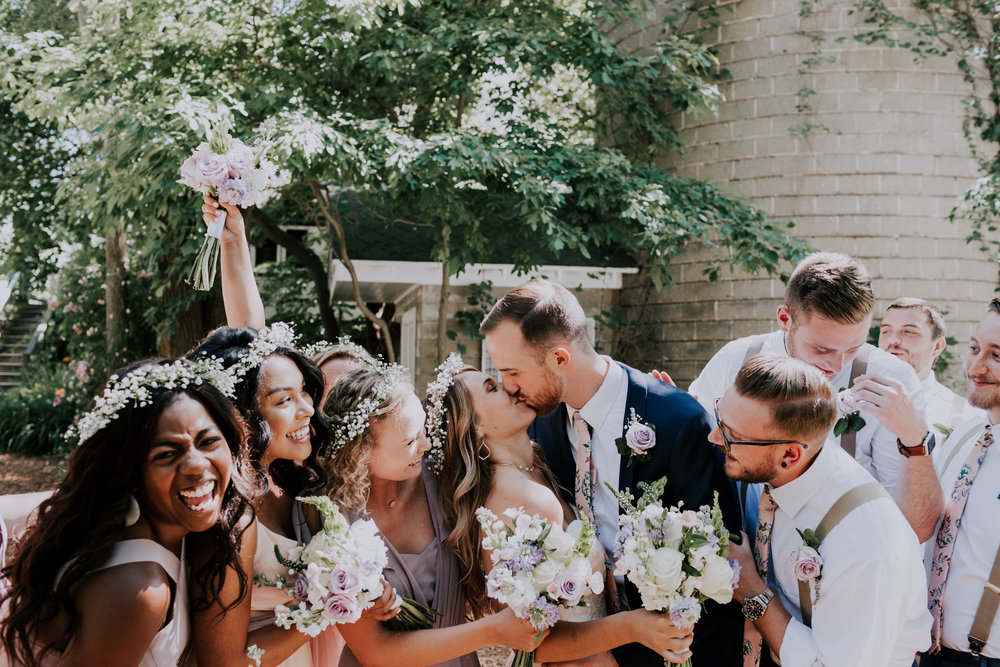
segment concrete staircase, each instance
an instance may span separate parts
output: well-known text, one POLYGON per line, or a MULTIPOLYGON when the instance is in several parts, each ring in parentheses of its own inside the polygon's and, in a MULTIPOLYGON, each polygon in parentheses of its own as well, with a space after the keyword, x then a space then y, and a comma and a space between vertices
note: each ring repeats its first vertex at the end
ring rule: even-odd
POLYGON ((0 392, 16 386, 20 383, 25 357, 25 353, 37 327, 42 322, 46 309, 46 304, 17 302, 9 305, 6 316, 0 323, 0 392))

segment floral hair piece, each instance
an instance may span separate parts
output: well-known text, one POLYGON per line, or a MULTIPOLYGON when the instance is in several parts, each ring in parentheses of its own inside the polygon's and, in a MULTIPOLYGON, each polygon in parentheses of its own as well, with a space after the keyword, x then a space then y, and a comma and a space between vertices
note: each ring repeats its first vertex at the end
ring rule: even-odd
POLYGON ((276 322, 259 330, 257 337, 249 344, 247 353, 240 357, 228 370, 233 379, 234 384, 238 383, 251 369, 259 367, 267 357, 280 347, 294 348, 296 335, 289 324, 282 322, 276 322))
POLYGON ((320 341, 302 348, 303 355, 312 358, 321 353, 334 348, 339 348, 356 359, 365 363, 370 363, 376 358, 364 348, 351 340, 346 336, 339 336, 334 344, 324 341, 320 341))
POLYGON ((194 361, 180 359, 164 364, 151 364, 140 367, 122 376, 112 375, 102 394, 95 398, 95 408, 82 416, 65 434, 68 439, 76 438, 79 444, 86 441, 117 418, 121 410, 131 402, 140 407, 148 405, 152 396, 152 390, 160 388, 181 390, 193 385, 200 385, 207 381, 231 398, 235 392, 235 380, 224 368, 218 359, 211 357, 194 361))
POLYGON ((334 455, 347 443, 362 435, 370 425, 371 416, 390 396, 393 390, 403 376, 407 374, 407 369, 399 364, 387 364, 376 361, 373 367, 381 377, 374 387, 372 393, 366 397, 362 398, 355 408, 337 417, 330 449, 330 456, 334 455))
POLYGON ((437 367, 436 379, 428 384, 425 401, 427 414, 426 429, 431 448, 427 455, 428 463, 434 473, 439 475, 443 468, 445 432, 445 413, 444 398, 449 389, 454 383, 456 375, 466 366, 458 353, 451 353, 442 364, 437 367))

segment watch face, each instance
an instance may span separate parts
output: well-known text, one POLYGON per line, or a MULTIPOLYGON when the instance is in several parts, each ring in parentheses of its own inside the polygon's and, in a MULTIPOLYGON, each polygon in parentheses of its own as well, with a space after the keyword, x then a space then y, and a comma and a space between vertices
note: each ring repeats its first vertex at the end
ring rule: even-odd
POLYGON ((746 601, 743 609, 745 617, 751 620, 757 620, 762 616, 764 611, 760 602, 757 598, 753 598, 746 601))

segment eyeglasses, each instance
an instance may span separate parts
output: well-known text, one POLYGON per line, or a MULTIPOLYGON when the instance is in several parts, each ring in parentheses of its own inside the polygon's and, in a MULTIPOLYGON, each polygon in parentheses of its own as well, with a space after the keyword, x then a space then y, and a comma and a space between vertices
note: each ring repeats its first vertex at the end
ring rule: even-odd
POLYGON ((732 445, 764 446, 795 443, 805 448, 809 447, 804 443, 788 439, 778 440, 736 440, 730 439, 726 432, 726 428, 720 417, 718 410, 718 404, 720 399, 715 399, 714 412, 717 425, 725 443, 721 447, 726 454, 731 453, 732 445))

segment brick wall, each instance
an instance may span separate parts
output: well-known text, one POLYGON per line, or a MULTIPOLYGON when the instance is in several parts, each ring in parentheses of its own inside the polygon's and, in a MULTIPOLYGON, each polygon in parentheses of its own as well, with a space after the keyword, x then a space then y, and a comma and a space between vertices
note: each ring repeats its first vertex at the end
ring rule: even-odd
MULTIPOLYGON (((660 162, 683 175, 713 181, 731 193, 747 197, 778 220, 795 220, 794 234, 808 240, 818 249, 846 252, 862 259, 874 276, 878 312, 897 296, 921 296, 946 310, 951 333, 961 341, 954 351, 959 354, 997 284, 997 268, 978 247, 965 244, 968 224, 950 224, 946 218, 957 198, 976 178, 976 169, 961 131, 964 86, 954 65, 943 59, 914 63, 906 52, 855 42, 861 19, 847 14, 852 2, 842 0, 814 3, 814 14, 800 18, 800 0, 742 0, 717 36, 719 56, 734 77, 721 88, 725 98, 716 117, 706 114, 678 116, 682 137, 689 147, 684 156, 663 156, 660 162), (814 45, 800 30, 823 36, 822 56, 833 56, 837 62, 803 68, 803 61, 813 56, 814 45), (810 87, 817 94, 805 98, 813 112, 797 113, 797 90, 810 87), (800 136, 788 130, 807 123, 829 127, 800 136)), ((707 283, 700 273, 710 252, 701 246, 675 261, 675 284, 657 294, 638 276, 628 277, 621 301, 641 324, 642 344, 622 353, 636 364, 668 368, 683 386, 697 375, 706 360, 729 339, 775 329, 774 313, 784 289, 779 280, 725 272, 720 283, 707 283)), ((632 43, 641 48, 646 35, 636 32, 632 43)))

